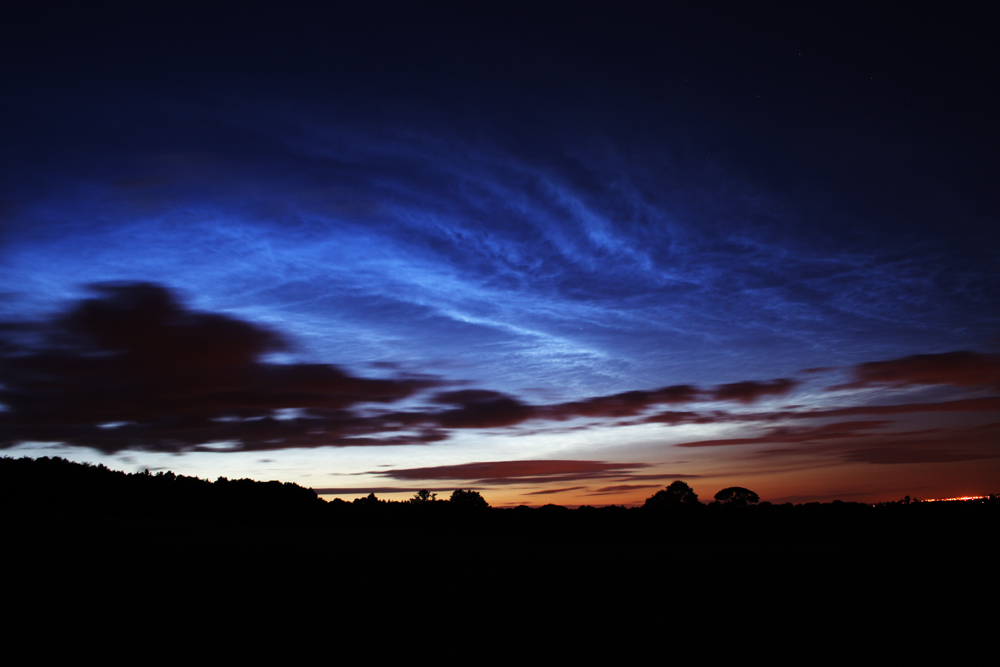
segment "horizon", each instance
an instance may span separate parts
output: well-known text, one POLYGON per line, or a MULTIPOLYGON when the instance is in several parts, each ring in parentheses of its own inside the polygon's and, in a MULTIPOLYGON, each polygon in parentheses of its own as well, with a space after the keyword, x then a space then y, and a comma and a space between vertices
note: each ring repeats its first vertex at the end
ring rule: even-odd
POLYGON ((0 163, 0 456, 60 457, 124 470, 293 482, 335 496, 405 500, 421 490, 475 489, 492 505, 638 505, 674 480, 684 480, 706 503, 722 488, 742 485, 769 502, 885 501, 989 495, 1000 478, 1000 135, 995 122, 999 56, 983 7, 946 12, 830 2, 803 8, 532 4, 480 8, 386 2, 373 8, 242 5, 237 22, 225 7, 18 9, 0 29, 0 73, 9 92, 0 109, 6 133, 0 163))
MULTIPOLYGON (((356 501, 374 498, 381 502, 408 504, 434 502, 448 502, 452 498, 437 498, 438 493, 464 491, 475 492, 471 489, 454 489, 442 487, 433 492, 426 488, 420 489, 409 498, 398 500, 388 500, 378 497, 374 490, 370 494, 347 500, 323 491, 338 491, 329 489, 318 489, 296 485, 316 493, 316 497, 326 502, 338 501, 352 503, 356 501)), ((103 468, 108 471, 127 475, 152 476, 159 477, 164 475, 194 479, 211 484, 218 482, 247 481, 257 483, 285 483, 280 480, 258 480, 246 478, 232 479, 222 476, 215 480, 205 479, 195 476, 177 475, 169 470, 152 473, 147 469, 131 473, 86 461, 73 461, 59 457, 41 457, 37 458, 25 457, 17 459, 3 455, 0 459, 26 461, 49 460, 103 468)), ((995 499, 999 494, 990 494, 944 498, 912 498, 908 495, 898 500, 884 502, 879 504, 907 504, 984 500, 995 499)), ((557 505, 552 503, 540 504, 523 503, 518 505, 501 505, 498 509, 556 507, 571 509, 587 508, 642 508, 647 501, 641 503, 601 505, 557 505)), ((695 504, 721 504, 717 493, 712 500, 697 498, 695 504)), ((750 500, 749 505, 774 505, 770 500, 750 500)), ((721 491, 753 491, 740 487, 732 487, 721 491)), ((844 502, 836 499, 832 503, 844 502)), ((786 505, 794 504, 786 501, 786 505)), ((694 491, 688 486, 688 491, 694 491)))

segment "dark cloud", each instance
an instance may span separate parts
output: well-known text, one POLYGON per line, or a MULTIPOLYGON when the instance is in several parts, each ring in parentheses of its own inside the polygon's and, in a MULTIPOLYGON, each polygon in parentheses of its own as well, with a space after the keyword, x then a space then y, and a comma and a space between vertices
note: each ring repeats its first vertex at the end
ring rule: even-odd
POLYGON ((600 396, 581 401, 569 402, 546 407, 544 413, 546 417, 553 419, 567 419, 580 417, 591 418, 616 418, 634 416, 656 405, 693 402, 701 398, 702 392, 691 385, 676 385, 648 391, 635 390, 606 396, 600 396))
POLYGON ((850 422, 836 422, 815 427, 805 428, 778 427, 761 436, 737 438, 705 440, 681 443, 676 444, 677 447, 691 448, 778 443, 805 443, 848 436, 854 436, 887 425, 888 421, 852 421, 850 422))
MULTIPOLYGON (((551 419, 588 418, 624 418, 640 415, 658 406, 708 401, 735 401, 745 403, 752 403, 765 396, 775 396, 787 394, 800 384, 794 380, 782 378, 764 382, 749 381, 720 385, 710 390, 704 390, 688 384, 668 386, 653 390, 639 390, 592 398, 585 400, 552 405, 539 409, 537 414, 551 419)), ((708 423, 713 419, 697 413, 682 411, 661 411, 642 420, 649 423, 658 422, 671 424, 692 423, 708 423)))
POLYGON ((939 463, 1000 458, 996 437, 1000 427, 1000 423, 991 423, 969 427, 947 427, 900 431, 886 430, 892 421, 848 421, 830 423, 808 428, 777 427, 757 436, 740 438, 718 439, 681 443, 675 446, 687 448, 750 445, 786 445, 757 450, 758 455, 771 458, 800 455, 807 450, 812 456, 825 455, 850 461, 876 464, 939 463))
POLYGON ((523 460, 519 461, 499 461, 381 471, 372 471, 373 474, 400 480, 467 480, 485 484, 542 483, 623 477, 629 477, 632 471, 648 467, 646 463, 612 463, 597 461, 573 460, 523 460))
POLYGON ((662 423, 671 425, 675 425, 696 423, 700 424, 713 423, 720 420, 719 415, 725 413, 701 413, 686 411, 663 411, 646 417, 643 421, 649 423, 662 423))
MULTIPOLYGON (((290 349, 280 333, 226 315, 189 311, 163 286, 145 283, 95 285, 94 295, 43 324, 5 323, 2 330, 0 401, 6 408, 0 416, 0 446, 9 447, 24 441, 53 441, 111 452, 129 449, 172 452, 197 451, 250 451, 331 446, 367 446, 425 444, 447 439, 447 430, 511 427, 531 420, 604 419, 637 416, 656 406, 691 402, 713 395, 748 402, 761 395, 790 390, 790 381, 737 383, 707 393, 690 385, 673 385, 654 390, 633 391, 547 406, 531 406, 512 396, 483 389, 464 389, 438 392, 427 407, 414 411, 360 411, 361 405, 389 405, 441 384, 431 376, 375 379, 357 377, 329 364, 279 364, 262 361, 266 354, 290 349)), ((676 423, 698 420, 692 414, 663 412, 649 420, 676 423)))
POLYGON ((536 409, 506 395, 493 391, 469 389, 442 393, 435 397, 437 402, 448 405, 458 406, 453 409, 435 414, 434 419, 441 426, 447 428, 491 428, 515 425, 530 419, 536 415, 536 409))
POLYGON ((845 452, 843 457, 849 460, 874 464, 911 464, 948 463, 996 458, 1000 457, 1000 451, 985 451, 980 448, 974 449, 944 445, 940 442, 929 443, 916 441, 898 440, 893 442, 879 443, 873 446, 852 449, 845 452))
POLYGON ((799 416, 812 418, 825 417, 835 417, 861 415, 882 415, 933 412, 995 412, 1000 411, 1000 397, 991 397, 968 398, 937 402, 863 406, 853 406, 841 408, 818 409, 799 413, 782 413, 782 417, 799 416))
POLYGON ((957 351, 948 353, 915 355, 893 360, 863 363, 854 368, 854 381, 832 388, 837 389, 850 389, 881 385, 891 385, 895 386, 943 384, 964 387, 982 387, 1000 391, 1000 355, 979 353, 968 351, 957 351))
POLYGON ((625 484, 621 485, 603 487, 588 495, 604 495, 625 492, 642 489, 653 488, 659 488, 661 485, 651 484, 625 484))
POLYGON ((765 396, 778 396, 787 394, 799 384, 796 380, 784 378, 764 382, 748 381, 719 385, 711 392, 711 396, 714 400, 725 401, 737 401, 745 403, 752 403, 765 396))
MULTIPOLYGON (((1000 409, 1000 397, 967 397, 939 402, 747 412, 665 410, 657 408, 703 401, 729 401, 750 405, 764 397, 785 395, 799 386, 796 380, 744 381, 703 389, 686 384, 626 392, 549 405, 529 405, 515 396, 474 387, 447 391, 434 376, 397 375, 390 379, 361 378, 328 364, 281 364, 264 362, 265 355, 290 349, 279 333, 226 315, 190 311, 166 289, 153 283, 96 285, 93 297, 82 300, 66 312, 44 323, 7 322, 0 325, 0 448, 31 441, 90 447, 109 453, 130 449, 169 452, 202 451, 225 452, 337 446, 374 446, 428 444, 446 440, 451 430, 513 427, 529 421, 603 420, 604 426, 649 423, 676 425, 876 416, 925 412, 994 412, 1000 409), (422 408, 400 410, 397 404, 424 391, 436 389, 422 408)), ((380 472, 395 479, 462 479, 494 484, 549 483, 616 477, 626 481, 662 478, 635 474, 647 464, 615 464, 591 461, 511 461, 380 472)), ((862 364, 855 368, 855 387, 879 385, 900 386, 939 384, 976 389, 1000 386, 1000 365, 997 355, 957 352, 862 364)), ((883 421, 847 421, 806 428, 781 426, 761 435, 680 443, 680 447, 796 443, 865 436, 887 424, 883 421)))
POLYGON ((626 479, 629 481, 655 481, 685 479, 696 479, 703 476, 699 474, 692 474, 665 472, 664 473, 648 474, 629 474, 627 477, 623 475, 620 479, 626 479))
POLYGON ((718 424, 748 422, 769 422, 864 416, 884 416, 943 412, 966 413, 993 413, 1000 412, 1000 396, 990 396, 921 403, 909 403, 882 405, 858 405, 845 407, 817 408, 802 410, 789 410, 741 413, 718 411, 703 413, 680 413, 676 416, 668 412, 664 419, 658 419, 655 414, 646 420, 652 422, 662 421, 672 424, 698 423, 703 424, 714 423, 718 424))
POLYGON ((433 441, 439 437, 426 431, 377 441, 369 436, 400 429, 379 419, 359 417, 351 408, 363 404, 395 403, 435 383, 427 379, 372 379, 355 377, 327 364, 272 364, 261 361, 264 354, 289 348, 280 334, 224 315, 193 312, 182 307, 168 290, 150 283, 95 286, 96 297, 83 300, 63 315, 36 327, 36 345, 8 340, 0 360, 0 403, 7 407, 0 415, 0 446, 8 447, 22 441, 56 441, 113 452, 129 448, 175 452, 206 448, 229 450, 259 450, 344 444, 394 444, 433 441), (297 418, 277 419, 278 411, 293 408, 302 411, 297 418))
POLYGON ((402 427, 421 428, 430 433, 439 433, 443 430, 498 428, 516 426, 529 421, 564 421, 577 418, 603 420, 605 425, 619 426, 640 423, 665 423, 673 425, 688 423, 714 423, 719 413, 699 413, 687 411, 663 411, 637 421, 610 422, 606 420, 640 416, 657 406, 708 400, 733 400, 749 403, 764 395, 786 393, 796 385, 794 381, 780 379, 767 382, 742 382, 707 391, 688 385, 674 385, 652 390, 638 390, 549 405, 529 405, 515 397, 499 392, 481 389, 464 389, 441 392, 432 397, 431 404, 451 406, 443 411, 430 407, 415 411, 384 414, 379 417, 380 423, 402 427))
POLYGON ((550 489, 528 492, 527 492, 522 495, 548 495, 584 489, 584 486, 573 486, 575 487, 570 487, 550 489))
MULTIPOLYGON (((930 464, 993 459, 1000 458, 1000 447, 996 438, 1000 432, 1000 422, 964 428, 941 428, 913 431, 860 434, 841 440, 824 443, 818 450, 849 461, 875 464, 930 464)), ((791 450, 772 450, 761 453, 772 456, 786 454, 791 450)))
POLYGON ((936 434, 933 438, 923 439, 918 436, 909 439, 906 434, 891 442, 874 442, 848 451, 847 458, 878 464, 907 463, 930 463, 978 460, 1000 458, 1000 448, 997 437, 1000 432, 1000 423, 992 423, 961 429, 949 429, 945 434, 936 434))
POLYGON ((861 416, 865 415, 880 416, 943 412, 1000 412, 1000 395, 987 397, 967 398, 934 402, 879 405, 861 405, 842 407, 754 412, 730 412, 717 410, 702 413, 694 412, 666 412, 653 414, 641 421, 650 423, 663 423, 671 425, 692 424, 719 424, 749 422, 767 422, 861 416))
MULTIPOLYGON (((787 394, 800 383, 789 379, 777 379, 764 382, 750 381, 721 385, 711 390, 704 390, 688 384, 666 386, 655 390, 637 390, 540 407, 535 410, 532 416, 546 419, 563 420, 574 418, 617 419, 641 415, 658 406, 682 404, 703 401, 736 401, 750 404, 763 396, 787 394)), ((708 423, 714 420, 710 417, 687 411, 661 411, 642 420, 651 423, 659 422, 674 425, 684 423, 708 423)), ((622 422, 621 425, 630 425, 635 422, 622 422)))

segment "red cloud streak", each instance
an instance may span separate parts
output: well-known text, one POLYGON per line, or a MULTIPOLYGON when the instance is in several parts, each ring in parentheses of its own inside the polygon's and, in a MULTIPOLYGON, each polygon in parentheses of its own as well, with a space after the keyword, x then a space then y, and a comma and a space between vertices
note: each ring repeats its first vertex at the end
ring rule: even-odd
POLYGON ((427 480, 442 479, 465 480, 500 479, 531 480, 539 478, 549 479, 563 476, 567 478, 580 479, 626 473, 636 469, 648 467, 646 463, 609 463, 597 461, 569 460, 524 460, 520 461, 504 461, 482 462, 443 466, 377 471, 373 473, 399 480, 427 480))
POLYGON ((861 364, 854 369, 855 381, 834 388, 839 389, 859 388, 882 384, 902 386, 909 385, 927 385, 940 384, 967 387, 979 386, 1000 391, 1000 355, 979 353, 968 351, 957 351, 948 353, 915 355, 888 361, 875 361, 861 364))

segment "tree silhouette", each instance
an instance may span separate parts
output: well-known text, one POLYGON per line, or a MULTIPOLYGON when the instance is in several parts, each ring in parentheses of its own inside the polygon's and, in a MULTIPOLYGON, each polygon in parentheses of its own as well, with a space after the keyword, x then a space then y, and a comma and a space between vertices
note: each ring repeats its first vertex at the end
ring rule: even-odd
POLYGON ((729 487, 718 492, 714 497, 716 501, 722 504, 740 507, 756 504, 759 502, 759 495, 748 489, 741 487, 729 487))
POLYGON ((377 507, 380 505, 385 503, 385 501, 378 499, 373 492, 367 496, 362 498, 358 498, 353 501, 353 504, 362 507, 377 507))
POLYGON ((672 483, 664 489, 659 491, 645 501, 644 507, 651 508, 657 508, 681 506, 688 506, 700 504, 696 493, 684 482, 679 480, 672 483))
POLYGON ((478 491, 471 490, 456 489, 452 494, 449 501, 457 506, 472 508, 487 508, 490 506, 478 491))
POLYGON ((436 501, 436 493, 430 493, 428 490, 424 489, 416 493, 409 501, 412 504, 422 504, 436 501))

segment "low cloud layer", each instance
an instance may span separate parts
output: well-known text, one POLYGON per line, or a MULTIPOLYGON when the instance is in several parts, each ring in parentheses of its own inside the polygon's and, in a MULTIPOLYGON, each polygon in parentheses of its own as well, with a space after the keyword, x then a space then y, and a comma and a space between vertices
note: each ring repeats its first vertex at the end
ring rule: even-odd
MULTIPOLYGON (((8 336, 0 366, 0 401, 6 408, 0 416, 0 445, 8 447, 22 441, 54 441, 112 452, 127 449, 180 452, 227 442, 223 447, 246 450, 329 444, 352 438, 355 444, 368 444, 367 436, 391 430, 358 416, 353 408, 360 404, 393 404, 435 384, 432 379, 374 379, 355 377, 329 364, 273 364, 262 361, 263 355, 288 348, 280 334, 224 315, 192 312, 182 307, 168 291, 154 284, 98 285, 95 298, 83 300, 66 313, 42 325, 10 327, 19 337, 8 336), (299 409, 307 418, 280 418, 280 410, 299 409)), ((406 441, 421 441, 419 434, 406 441)))
MULTIPOLYGON (((600 480, 615 480, 620 481, 692 478, 698 476, 669 473, 643 474, 638 471, 652 467, 646 463, 619 463, 585 460, 514 460, 506 461, 476 462, 464 464, 389 470, 371 471, 374 475, 404 481, 431 480, 435 481, 446 480, 490 486, 520 484, 554 484, 600 480)), ((572 487, 538 493, 574 490, 582 487, 572 487)), ((633 488, 645 488, 646 485, 633 488)))
POLYGON ((996 445, 1000 423, 988 423, 970 427, 947 427, 897 431, 891 430, 892 421, 860 421, 835 422, 813 427, 776 427, 759 434, 747 437, 705 440, 677 443, 678 448, 707 448, 755 445, 757 456, 769 458, 808 455, 816 457, 832 457, 848 461, 877 464, 946 463, 1000 458, 1000 448, 996 445))
MULTIPOLYGON (((27 442, 55 442, 113 453, 127 449, 179 453, 191 451, 229 452, 343 446, 425 445, 446 440, 454 430, 503 429, 515 436, 523 423, 542 429, 573 419, 587 428, 653 424, 670 426, 775 423, 769 430, 740 436, 680 442, 676 447, 701 449, 735 445, 812 446, 819 442, 880 438, 887 443, 845 450, 844 457, 877 462, 908 459, 889 428, 893 416, 931 412, 994 413, 1000 410, 1000 396, 982 394, 1000 389, 1000 364, 996 355, 956 352, 865 363, 849 370, 852 380, 831 389, 942 386, 952 393, 921 403, 774 407, 774 401, 800 390, 802 381, 786 378, 726 383, 709 388, 680 384, 541 405, 489 389, 461 387, 431 375, 402 375, 381 379, 358 377, 330 364, 269 363, 265 356, 290 349, 281 333, 227 315, 189 311, 163 286, 145 283, 96 285, 93 296, 42 323, 7 322, 0 327, 0 448, 27 442), (861 415, 881 418, 867 421, 836 421, 861 415), (793 426, 806 420, 825 420, 817 425, 793 426)), ((375 474, 399 480, 462 480, 479 484, 552 483, 611 478, 627 481, 662 478, 638 473, 646 463, 623 464, 588 461, 510 461, 395 470, 375 474)), ((976 445, 961 455, 932 454, 921 444, 914 459, 994 456, 975 434, 976 445)))
POLYGON ((854 369, 854 381, 839 386, 835 389, 851 389, 883 385, 900 387, 918 385, 949 385, 961 387, 980 387, 1000 392, 1000 354, 984 354, 968 351, 957 351, 947 353, 914 355, 894 360, 863 363, 854 369))

